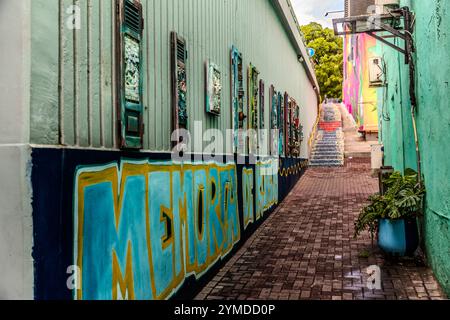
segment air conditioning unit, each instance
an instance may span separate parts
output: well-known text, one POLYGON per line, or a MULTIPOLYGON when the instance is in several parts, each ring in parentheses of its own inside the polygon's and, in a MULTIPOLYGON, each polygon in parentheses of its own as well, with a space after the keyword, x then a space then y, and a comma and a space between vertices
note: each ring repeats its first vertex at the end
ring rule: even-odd
POLYGON ((390 10, 399 8, 400 6, 400 0, 375 0, 375 4, 382 13, 388 14, 390 10))
POLYGON ((369 66, 369 85, 372 87, 379 87, 384 85, 384 76, 385 78, 384 70, 384 66, 383 59, 380 57, 371 57, 368 62, 369 66))
POLYGON ((350 17, 365 16, 370 14, 371 13, 371 9, 375 4, 375 0, 346 0, 345 5, 346 17, 350 17))

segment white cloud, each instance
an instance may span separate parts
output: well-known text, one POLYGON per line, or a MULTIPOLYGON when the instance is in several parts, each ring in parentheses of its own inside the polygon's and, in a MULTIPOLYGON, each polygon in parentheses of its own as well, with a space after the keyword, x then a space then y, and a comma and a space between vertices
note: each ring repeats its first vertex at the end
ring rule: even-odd
POLYGON ((338 14, 325 17, 325 13, 328 11, 338 10, 342 10, 344 5, 344 0, 291 0, 294 10, 295 11, 300 24, 303 25, 307 24, 311 22, 317 22, 321 24, 325 27, 332 28, 332 18, 340 16, 338 14))

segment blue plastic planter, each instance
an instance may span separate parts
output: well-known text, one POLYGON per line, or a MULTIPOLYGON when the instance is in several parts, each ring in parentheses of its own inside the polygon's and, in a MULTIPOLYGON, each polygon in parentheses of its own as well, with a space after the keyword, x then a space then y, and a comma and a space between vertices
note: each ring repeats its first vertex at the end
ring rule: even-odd
POLYGON ((419 244, 419 237, 416 219, 404 219, 398 220, 383 219, 379 220, 378 241, 379 247, 386 253, 397 256, 409 256, 414 254, 419 244))

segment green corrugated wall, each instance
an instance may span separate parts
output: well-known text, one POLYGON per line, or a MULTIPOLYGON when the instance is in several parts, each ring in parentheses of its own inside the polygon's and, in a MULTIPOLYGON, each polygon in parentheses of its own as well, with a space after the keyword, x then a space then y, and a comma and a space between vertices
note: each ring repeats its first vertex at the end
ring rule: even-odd
MULTIPOLYGON (((445 291, 450 295, 450 150, 450 105, 449 101, 450 91, 450 61, 449 57, 450 47, 450 0, 411 0, 402 1, 402 5, 408 5, 416 14, 415 38, 416 48, 416 78, 418 105, 417 122, 424 179, 427 190, 425 219, 425 239, 428 259, 445 291)), ((391 165, 400 170, 410 167, 416 169, 416 157, 410 110, 408 66, 404 64, 404 56, 384 46, 384 54, 387 64, 387 93, 379 92, 384 101, 386 118, 382 121, 382 131, 386 165, 391 165)))
MULTIPOLYGON (((318 101, 307 75, 270 0, 142 0, 145 21, 144 62, 144 82, 145 124, 144 149, 167 152, 170 148, 170 75, 169 66, 170 32, 175 30, 188 41, 188 107, 191 132, 195 120, 202 121, 205 129, 216 128, 223 130, 231 128, 230 103, 230 49, 234 44, 243 54, 245 68, 251 63, 258 68, 266 85, 266 124, 269 124, 269 87, 272 83, 278 91, 287 91, 301 106, 301 117, 306 130, 310 130, 316 117, 318 101), (207 115, 204 110, 204 62, 211 58, 221 69, 223 77, 222 115, 218 118, 207 115)), ((112 0, 33 0, 31 14, 32 33, 31 46, 31 142, 35 144, 114 148, 116 139, 115 116, 114 75, 114 6, 112 0), (81 8, 81 29, 73 31, 66 27, 66 22, 70 15, 67 10, 73 3, 81 8)), ((307 152, 305 145, 301 153, 306 156, 307 152)), ((305 139, 311 132, 305 131, 305 139)))

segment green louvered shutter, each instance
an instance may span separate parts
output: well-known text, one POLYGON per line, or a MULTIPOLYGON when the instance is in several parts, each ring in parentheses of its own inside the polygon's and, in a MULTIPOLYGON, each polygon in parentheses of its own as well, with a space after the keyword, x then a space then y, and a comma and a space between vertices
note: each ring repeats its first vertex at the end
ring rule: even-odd
POLYGON ((118 44, 118 61, 118 116, 120 135, 120 147, 126 149, 139 149, 143 148, 144 123, 143 122, 143 93, 142 95, 143 81, 142 50, 142 40, 144 24, 143 18, 142 7, 139 1, 135 0, 123 0, 118 2, 119 21, 118 44))
MULTIPOLYGON (((188 125, 187 84, 188 79, 187 72, 187 44, 185 39, 180 36, 175 32, 171 32, 171 73, 172 117, 172 131, 175 131, 179 129, 188 129, 188 125)), ((183 142, 179 136, 178 138, 178 142, 183 142)), ((173 146, 177 144, 177 142, 172 141, 173 146)))

